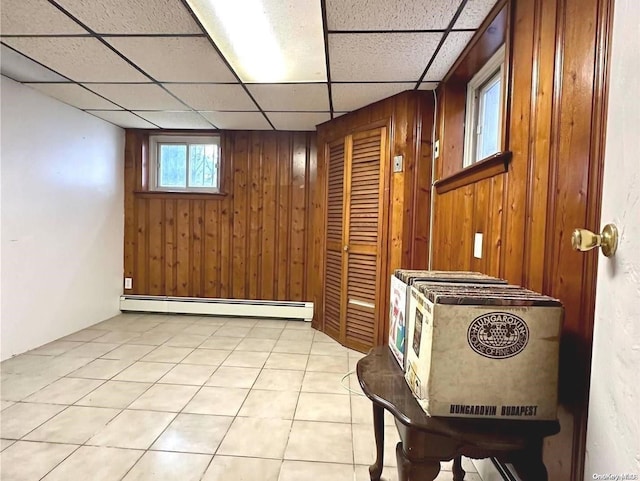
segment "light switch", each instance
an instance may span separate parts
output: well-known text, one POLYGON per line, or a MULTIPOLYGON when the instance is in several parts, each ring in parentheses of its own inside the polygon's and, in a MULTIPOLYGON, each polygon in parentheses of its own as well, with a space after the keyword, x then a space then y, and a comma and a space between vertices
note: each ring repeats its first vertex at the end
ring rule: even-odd
POLYGON ((393 170, 394 174, 395 173, 404 171, 403 170, 403 156, 401 155, 397 155, 399 156, 394 156, 393 161, 394 159, 393 170))
POLYGON ((475 233, 474 244, 474 257, 480 259, 482 258, 483 240, 483 234, 481 233, 475 233))

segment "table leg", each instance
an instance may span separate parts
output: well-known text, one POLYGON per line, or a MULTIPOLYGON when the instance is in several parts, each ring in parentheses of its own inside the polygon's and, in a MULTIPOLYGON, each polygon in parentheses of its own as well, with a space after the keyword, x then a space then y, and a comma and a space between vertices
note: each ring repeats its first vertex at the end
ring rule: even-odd
POLYGON ((543 462, 542 451, 542 441, 537 445, 529 448, 514 459, 513 465, 517 473, 523 481, 548 481, 548 476, 546 468, 543 462))
POLYGON ((398 481, 434 481, 440 472, 440 462, 437 460, 422 460, 418 462, 409 460, 404 452, 402 442, 399 442, 396 447, 396 454, 398 470, 398 481))
POLYGON ((373 402, 373 419, 376 448, 376 460, 374 464, 369 467, 370 479, 373 481, 378 481, 380 480, 383 468, 384 444, 384 408, 373 402))
POLYGON ((465 474, 466 474, 462 466, 461 456, 457 456, 454 458, 453 467, 453 481, 464 481, 465 474))

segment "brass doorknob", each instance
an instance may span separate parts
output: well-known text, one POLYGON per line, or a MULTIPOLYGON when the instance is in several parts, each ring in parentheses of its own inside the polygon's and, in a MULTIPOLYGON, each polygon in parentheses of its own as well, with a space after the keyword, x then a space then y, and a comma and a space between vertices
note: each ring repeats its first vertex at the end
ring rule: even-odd
POLYGON ((601 247, 603 253, 606 257, 610 257, 614 255, 617 249, 618 239, 618 232, 616 226, 612 224, 607 224, 603 229, 602 234, 596 234, 586 229, 576 229, 574 230, 571 238, 573 249, 577 251, 588 251, 596 247, 601 247))

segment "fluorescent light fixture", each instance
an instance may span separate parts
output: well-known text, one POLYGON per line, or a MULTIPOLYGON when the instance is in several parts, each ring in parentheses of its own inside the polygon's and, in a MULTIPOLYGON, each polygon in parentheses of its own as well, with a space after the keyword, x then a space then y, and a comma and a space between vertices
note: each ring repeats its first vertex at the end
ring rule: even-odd
POLYGON ((324 39, 320 3, 316 0, 186 0, 220 50, 243 81, 257 83, 326 81, 326 67, 324 53, 324 39))

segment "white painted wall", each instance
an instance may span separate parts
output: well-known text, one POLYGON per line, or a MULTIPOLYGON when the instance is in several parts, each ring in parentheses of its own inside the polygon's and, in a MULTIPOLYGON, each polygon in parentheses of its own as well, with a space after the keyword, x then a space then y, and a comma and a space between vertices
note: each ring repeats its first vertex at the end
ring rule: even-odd
POLYGON ((1 83, 1 285, 1 329, 0 358, 4 359, 31 349, 117 314, 123 269, 123 181, 124 131, 119 128, 2 76, 1 83))
POLYGON ((636 0, 616 0, 614 8, 613 40, 602 210, 602 225, 613 222, 619 227, 621 235, 617 254, 609 260, 601 255, 599 259, 587 441, 585 480, 597 479, 593 474, 630 474, 638 477, 621 479, 640 479, 640 145, 640 49, 640 2, 636 0))

